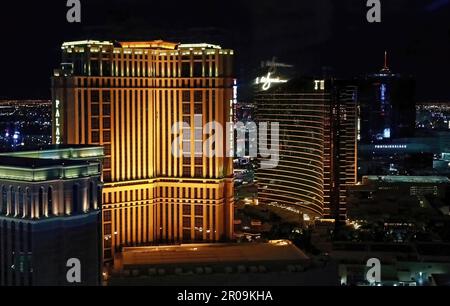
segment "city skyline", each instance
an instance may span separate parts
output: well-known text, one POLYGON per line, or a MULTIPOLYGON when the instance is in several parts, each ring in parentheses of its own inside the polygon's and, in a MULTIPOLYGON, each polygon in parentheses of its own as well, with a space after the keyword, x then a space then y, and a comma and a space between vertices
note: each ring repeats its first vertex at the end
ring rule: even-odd
POLYGON ((324 70, 345 78, 377 71, 382 64, 384 51, 389 50, 392 71, 415 76, 418 83, 418 99, 450 99, 445 89, 446 71, 450 70, 450 63, 447 55, 450 50, 448 38, 448 3, 431 0, 425 1, 386 1, 383 5, 383 23, 370 25, 365 18, 366 1, 346 0, 335 6, 328 0, 315 1, 311 3, 296 1, 229 1, 225 7, 218 2, 198 1, 194 4, 182 3, 147 3, 135 0, 130 3, 121 0, 109 1, 99 0, 82 3, 82 23, 70 25, 65 19, 66 8, 65 2, 49 6, 45 10, 41 10, 38 3, 29 3, 27 12, 23 12, 17 3, 13 3, 9 10, 1 10, 0 26, 15 29, 4 34, 9 47, 0 49, 0 57, 13 57, 3 65, 9 76, 5 80, 5 89, 1 94, 0 98, 50 98, 50 83, 47 77, 59 60, 59 48, 62 41, 79 40, 94 38, 107 40, 158 39, 198 42, 202 40, 228 46, 236 51, 236 77, 244 84, 253 80, 253 69, 257 68, 261 60, 266 60, 275 56, 284 62, 292 63, 301 74, 320 76, 324 70), (19 59, 27 57, 29 46, 36 46, 35 54, 43 60, 31 64, 19 59), (147 18, 147 12, 164 12, 147 18), (11 56, 9 48, 14 48, 15 52, 11 56), (51 38, 41 33, 52 33, 51 38), (434 44, 439 44, 440 48, 434 48, 434 44), (202 14, 207 9, 209 14, 202 14), (227 14, 222 14, 223 8, 227 14))
MULTIPOLYGON (((46 7, 34 2, 23 10, 17 3, 0 13, 0 26, 6 29, 0 54, 4 70, 0 92, 0 285, 29 286, 41 285, 164 286, 230 286, 450 286, 450 23, 450 0, 325 0, 309 1, 287 0, 210 1, 170 2, 131 0, 65 0, 46 7)), ((178 300, 188 300, 191 295, 178 289, 178 300)), ((219 298, 205 289, 205 302, 219 298)))

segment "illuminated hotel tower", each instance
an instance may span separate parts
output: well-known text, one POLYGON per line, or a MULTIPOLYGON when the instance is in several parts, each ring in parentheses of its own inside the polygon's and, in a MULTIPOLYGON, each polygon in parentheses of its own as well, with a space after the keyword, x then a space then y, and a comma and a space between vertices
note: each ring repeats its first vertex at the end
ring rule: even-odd
POLYGON ((265 204, 276 203, 296 208, 304 215, 305 219, 323 218, 331 218, 337 220, 346 220, 346 192, 347 186, 356 184, 357 159, 356 146, 357 138, 356 117, 357 113, 356 96, 357 88, 349 83, 333 80, 320 80, 297 78, 284 84, 276 85, 266 90, 259 91, 256 96, 257 110, 257 121, 262 122, 279 122, 279 162, 277 167, 272 169, 258 169, 256 175, 258 182, 258 198, 260 203, 265 204))
POLYGON ((160 41, 135 42, 81 41, 63 43, 61 69, 55 70, 53 81, 53 138, 55 142, 81 144, 99 144, 105 147, 103 205, 104 255, 107 261, 123 246, 135 246, 162 243, 201 241, 217 241, 233 238, 233 204, 234 200, 232 158, 210 157, 200 154, 203 141, 214 136, 216 146, 225 146, 225 134, 202 135, 201 126, 214 121, 225 125, 232 117, 233 83, 232 50, 224 50, 219 46, 207 44, 179 44, 160 41), (172 154, 173 142, 178 135, 170 133, 175 122, 186 122, 190 128, 183 127, 181 133, 183 156, 179 157, 172 154))

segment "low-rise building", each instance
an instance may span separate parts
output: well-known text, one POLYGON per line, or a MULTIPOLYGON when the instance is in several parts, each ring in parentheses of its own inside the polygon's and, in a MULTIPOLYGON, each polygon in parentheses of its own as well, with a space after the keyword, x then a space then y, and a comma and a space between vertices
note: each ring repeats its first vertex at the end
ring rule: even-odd
POLYGON ((32 151, 26 151, 0 154, 0 285, 98 285, 100 280, 101 264, 101 176, 103 148, 94 146, 52 146, 32 151), (80 267, 79 275, 74 271, 74 283, 67 278, 68 269, 80 267))
POLYGON ((288 240, 278 240, 267 243, 202 244, 125 248, 116 256, 114 269, 108 281, 108 285, 216 285, 220 286, 259 285, 337 285, 337 270, 333 266, 317 268, 313 267, 310 258, 288 240))
POLYGON ((366 243, 340 242, 334 244, 331 258, 337 262, 339 267, 339 275, 342 285, 368 285, 369 283, 366 278, 367 271, 374 266, 367 266, 368 260, 374 258, 380 261, 381 280, 375 285, 398 286, 428 286, 433 284, 439 275, 444 276, 450 274, 450 244, 446 243, 419 243, 411 244, 407 243, 403 244, 387 243, 366 243))

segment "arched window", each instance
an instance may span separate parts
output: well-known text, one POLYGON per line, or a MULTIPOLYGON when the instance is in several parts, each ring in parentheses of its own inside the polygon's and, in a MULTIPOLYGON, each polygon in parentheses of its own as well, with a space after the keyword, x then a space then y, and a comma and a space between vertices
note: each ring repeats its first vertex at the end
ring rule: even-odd
POLYGON ((24 194, 23 189, 19 187, 18 190, 18 198, 19 196, 18 203, 18 216, 20 217, 24 217, 24 194))
POLYGON ((79 197, 79 186, 78 184, 74 184, 72 190, 72 205, 73 209, 72 210, 72 214, 76 214, 79 213, 79 208, 80 204, 79 197))
POLYGON ((14 189, 11 185, 10 190, 10 203, 11 201, 10 210, 10 215, 15 216, 16 214, 16 199, 14 189))
POLYGON ((100 208, 102 205, 102 190, 101 186, 97 186, 97 208, 100 208))
POLYGON ((89 184, 89 210, 91 211, 95 210, 95 205, 94 188, 94 184, 95 183, 91 182, 89 184))
POLYGON ((51 217, 54 214, 53 209, 53 189, 50 185, 50 187, 48 187, 48 191, 47 198, 48 202, 47 213, 47 217, 51 217))
POLYGON ((38 201, 38 218, 42 218, 44 215, 44 196, 44 188, 42 187, 39 188, 38 201))
POLYGON ((2 186, 1 193, 1 200, 0 215, 6 215, 7 211, 7 190, 6 186, 2 186))
POLYGON ((27 188, 26 191, 25 215, 25 217, 31 217, 32 215, 32 196, 31 192, 29 188, 27 188))

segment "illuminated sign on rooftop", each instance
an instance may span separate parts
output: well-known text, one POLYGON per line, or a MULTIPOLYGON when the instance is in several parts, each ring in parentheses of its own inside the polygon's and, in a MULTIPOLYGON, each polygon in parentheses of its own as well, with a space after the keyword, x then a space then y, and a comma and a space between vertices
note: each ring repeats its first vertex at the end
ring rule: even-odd
POLYGON ((314 83, 314 90, 316 91, 321 90, 325 90, 325 80, 315 80, 314 83))
POLYGON ((375 145, 375 149, 407 149, 407 145, 375 145))
POLYGON ((268 72, 267 76, 259 77, 256 80, 255 84, 258 85, 262 85, 261 88, 262 90, 266 91, 270 89, 272 85, 272 84, 277 83, 277 84, 282 83, 287 83, 288 81, 289 80, 284 80, 279 77, 274 78, 271 76, 271 72, 268 72))
POLYGON ((205 43, 198 43, 194 44, 181 44, 179 45, 179 49, 222 49, 220 45, 217 45, 205 43))

